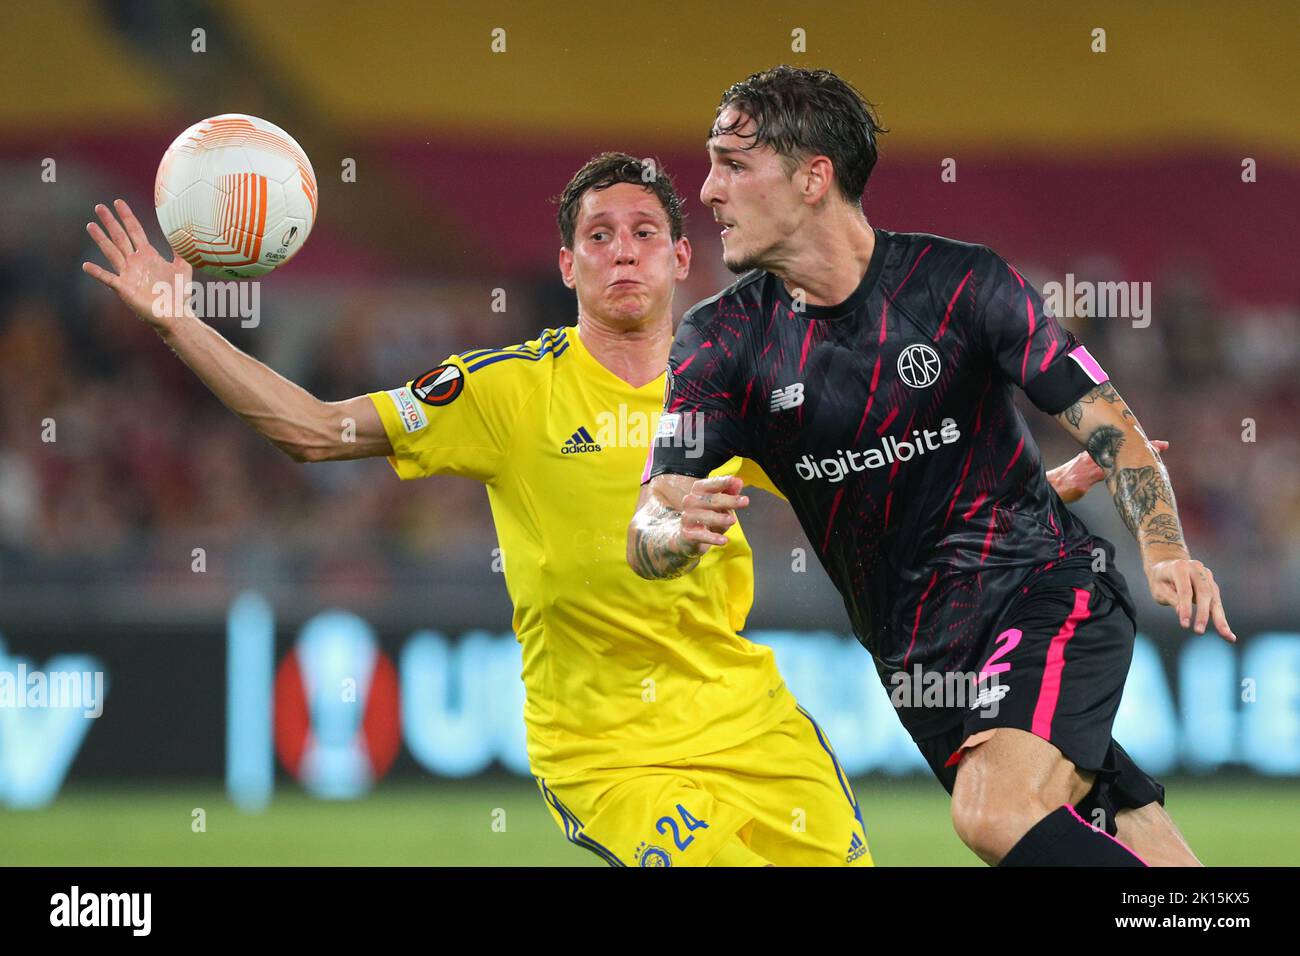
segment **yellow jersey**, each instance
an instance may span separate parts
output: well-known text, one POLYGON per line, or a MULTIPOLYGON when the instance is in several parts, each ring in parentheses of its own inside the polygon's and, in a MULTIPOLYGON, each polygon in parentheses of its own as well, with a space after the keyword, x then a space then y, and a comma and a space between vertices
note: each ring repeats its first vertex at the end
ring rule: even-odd
MULTIPOLYGON (((721 751, 771 729, 793 711, 796 703, 778 673, 772 651, 739 635, 752 604, 754 583, 751 551, 738 524, 728 529, 729 545, 706 552, 694 572, 669 580, 644 581, 626 563, 626 529, 637 503, 639 481, 662 407, 664 377, 636 389, 600 364, 584 346, 576 327, 544 330, 538 338, 509 348, 463 351, 402 387, 370 394, 394 450, 389 460, 402 480, 453 473, 486 483, 522 656, 528 755, 533 774, 550 779, 590 769, 649 765, 721 751)), ((754 464, 734 458, 713 474, 739 473, 746 483, 772 488, 754 464)))

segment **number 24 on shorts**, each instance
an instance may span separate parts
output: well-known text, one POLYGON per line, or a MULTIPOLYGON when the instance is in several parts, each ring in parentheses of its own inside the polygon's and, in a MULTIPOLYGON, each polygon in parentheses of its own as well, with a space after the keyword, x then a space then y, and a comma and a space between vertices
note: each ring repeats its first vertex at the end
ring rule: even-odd
MULTIPOLYGON (((670 828, 674 842, 678 850, 685 850, 696 838, 692 835, 687 835, 684 841, 678 826, 678 821, 672 815, 660 817, 656 824, 656 831, 665 836, 670 828)), ((710 825, 705 821, 693 817, 680 803, 676 805, 676 809, 688 833, 697 829, 707 829, 710 825)))

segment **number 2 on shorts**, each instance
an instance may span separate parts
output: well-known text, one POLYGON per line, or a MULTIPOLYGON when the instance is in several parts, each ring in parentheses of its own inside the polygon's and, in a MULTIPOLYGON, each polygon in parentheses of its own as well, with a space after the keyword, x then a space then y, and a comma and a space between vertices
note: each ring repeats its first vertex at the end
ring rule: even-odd
POLYGON ((1012 628, 1002 632, 995 640, 1001 645, 988 660, 980 672, 978 680, 983 681, 985 677, 1002 673, 1011 669, 1011 663, 994 664, 998 659, 1006 655, 1018 645, 1023 635, 1021 630, 1017 628, 1012 628))

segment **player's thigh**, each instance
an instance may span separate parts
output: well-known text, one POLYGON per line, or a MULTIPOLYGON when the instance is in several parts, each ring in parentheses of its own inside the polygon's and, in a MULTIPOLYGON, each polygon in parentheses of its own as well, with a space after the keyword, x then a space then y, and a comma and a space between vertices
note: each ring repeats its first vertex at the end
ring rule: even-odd
POLYGON ((736 838, 752 820, 747 812, 712 793, 698 774, 686 767, 673 766, 593 771, 555 780, 539 780, 543 795, 568 839, 615 866, 709 866, 719 856, 742 865, 762 865, 767 861, 749 860, 743 847, 737 847, 736 838))
POLYGON ((1202 865, 1185 840, 1165 808, 1155 801, 1138 808, 1125 808, 1116 813, 1117 838, 1125 844, 1149 866, 1181 866, 1194 867, 1202 865))
POLYGON ((691 762, 707 774, 706 785, 725 800, 742 808, 753 819, 742 835, 753 851, 778 866, 872 866, 861 809, 848 779, 833 752, 826 734, 803 708, 797 708, 779 725, 738 747, 691 762))

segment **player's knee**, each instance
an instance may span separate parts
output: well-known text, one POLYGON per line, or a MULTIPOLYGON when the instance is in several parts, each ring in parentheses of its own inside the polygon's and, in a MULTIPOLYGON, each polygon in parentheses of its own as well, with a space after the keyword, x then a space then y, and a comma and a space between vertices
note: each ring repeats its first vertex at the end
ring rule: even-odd
POLYGON ((951 806, 951 812, 953 827, 958 836, 970 849, 987 862, 991 862, 991 858, 1000 859, 1006 851, 999 852, 998 839, 1000 824, 997 813, 985 803, 979 801, 959 799, 955 794, 951 806))
POLYGON ((965 795, 954 791, 952 806, 952 822, 957 835, 968 847, 990 865, 996 865, 1036 823, 1054 809, 1030 794, 1003 794, 965 795))

